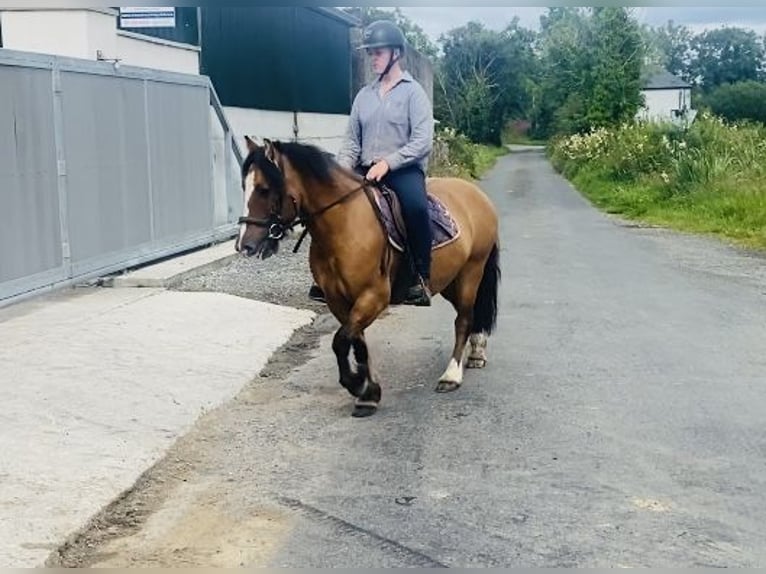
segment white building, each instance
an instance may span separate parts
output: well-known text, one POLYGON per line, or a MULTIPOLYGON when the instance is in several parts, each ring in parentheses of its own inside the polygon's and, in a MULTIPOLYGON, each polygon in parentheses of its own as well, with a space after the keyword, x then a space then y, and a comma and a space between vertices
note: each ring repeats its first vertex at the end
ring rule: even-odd
POLYGON ((118 11, 110 8, 10 9, 0 8, 0 28, 2 32, 2 48, 91 60, 97 59, 115 61, 119 64, 151 68, 180 73, 199 74, 200 62, 200 46, 166 40, 119 29, 117 25, 118 11))
POLYGON ((668 121, 673 122, 692 121, 697 113, 691 107, 691 85, 666 70, 663 70, 648 77, 644 82, 641 92, 645 100, 644 106, 637 114, 638 119, 646 121, 668 121))

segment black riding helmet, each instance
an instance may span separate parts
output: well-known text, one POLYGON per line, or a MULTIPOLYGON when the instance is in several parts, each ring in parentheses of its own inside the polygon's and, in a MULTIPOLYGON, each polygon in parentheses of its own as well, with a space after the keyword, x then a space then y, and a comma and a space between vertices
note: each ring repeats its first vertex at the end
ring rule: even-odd
POLYGON ((393 22, 386 20, 378 20, 370 24, 364 29, 363 42, 360 48, 362 49, 387 47, 398 48, 404 53, 406 41, 402 32, 393 22))
POLYGON ((368 25, 364 30, 363 41, 359 49, 387 48, 398 49, 400 53, 398 57, 394 58, 392 54, 384 72, 379 76, 381 78, 386 75, 394 63, 401 58, 405 51, 406 41, 403 33, 393 22, 386 20, 378 20, 368 25))

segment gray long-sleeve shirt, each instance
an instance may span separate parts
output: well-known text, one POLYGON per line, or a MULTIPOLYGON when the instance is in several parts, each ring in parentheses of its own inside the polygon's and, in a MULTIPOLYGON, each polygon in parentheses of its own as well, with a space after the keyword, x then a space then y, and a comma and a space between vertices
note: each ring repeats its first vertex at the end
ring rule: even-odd
POLYGON ((399 82, 385 95, 381 97, 379 80, 372 82, 361 89, 354 100, 343 144, 337 156, 338 162, 345 167, 353 168, 360 164, 366 166, 385 159, 391 170, 417 163, 426 173, 428 161, 433 145, 434 124, 431 104, 424 89, 408 72, 404 72, 399 82))

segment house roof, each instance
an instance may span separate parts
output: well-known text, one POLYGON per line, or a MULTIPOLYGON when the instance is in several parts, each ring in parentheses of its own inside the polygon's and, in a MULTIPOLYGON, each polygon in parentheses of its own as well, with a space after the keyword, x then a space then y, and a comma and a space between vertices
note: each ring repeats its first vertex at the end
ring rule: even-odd
POLYGON ((661 71, 651 75, 644 80, 642 89, 647 90, 673 89, 686 88, 690 88, 692 86, 677 76, 665 70, 661 71))

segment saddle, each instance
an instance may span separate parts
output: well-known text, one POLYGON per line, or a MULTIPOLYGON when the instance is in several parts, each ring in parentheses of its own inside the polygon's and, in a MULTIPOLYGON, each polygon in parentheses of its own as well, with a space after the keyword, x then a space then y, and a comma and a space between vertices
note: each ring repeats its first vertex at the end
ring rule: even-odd
MULTIPOLYGON (((370 199, 374 204, 379 221, 384 228, 390 245, 397 251, 408 256, 406 260, 407 264, 401 265, 392 280, 390 302, 395 305, 403 302, 406 298, 407 289, 417 280, 417 274, 414 263, 408 248, 406 226, 401 211, 400 203, 395 192, 384 184, 380 183, 371 187, 372 191, 370 199)), ((432 252, 457 240, 460 235, 459 226, 445 205, 434 195, 427 192, 428 208, 432 239, 432 252)))
MULTIPOLYGON (((406 226, 402 215, 400 203, 396 194, 393 190, 383 184, 373 185, 375 199, 382 222, 386 230, 389 242, 393 248, 402 253, 407 252, 407 237, 406 226)), ((453 242, 460 237, 460 228, 445 205, 434 195, 427 192, 428 208, 432 239, 432 250, 436 250, 453 242)))

